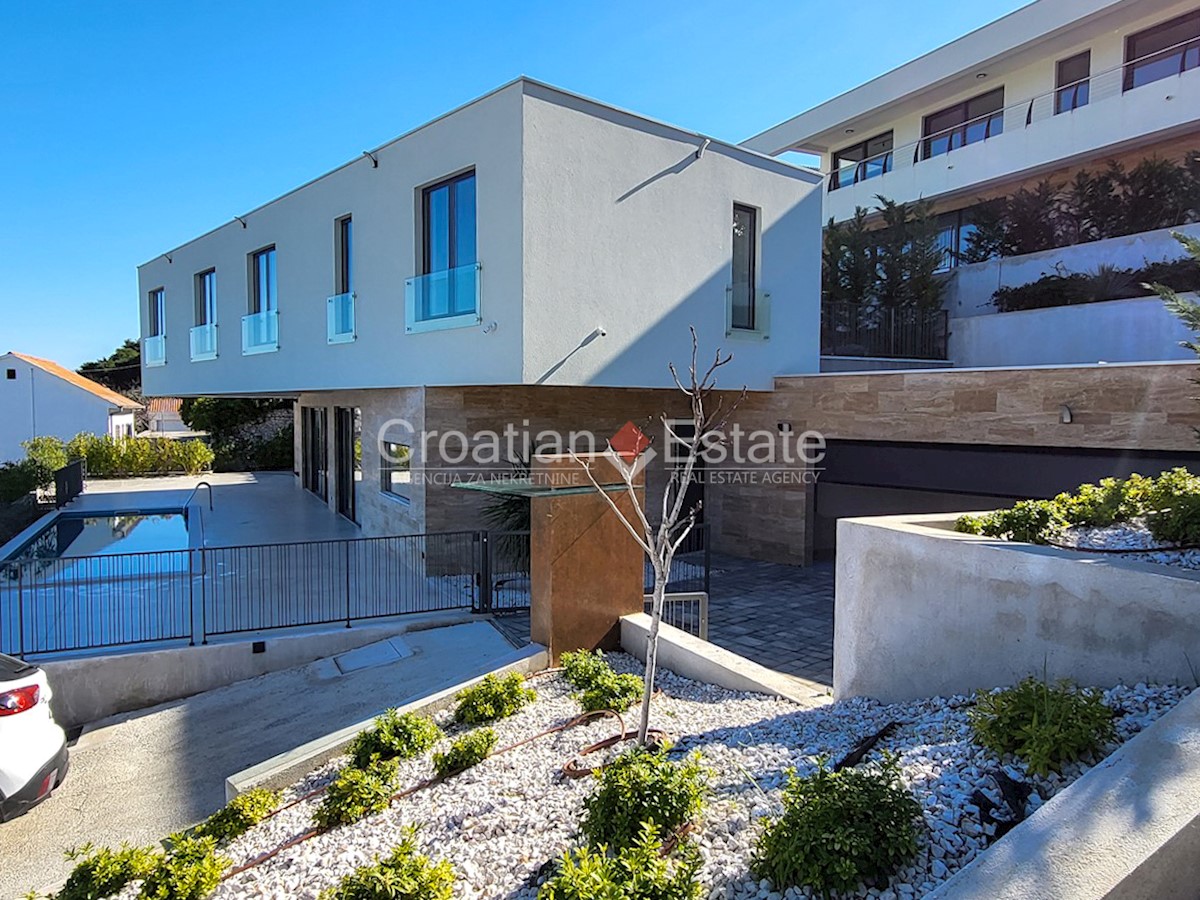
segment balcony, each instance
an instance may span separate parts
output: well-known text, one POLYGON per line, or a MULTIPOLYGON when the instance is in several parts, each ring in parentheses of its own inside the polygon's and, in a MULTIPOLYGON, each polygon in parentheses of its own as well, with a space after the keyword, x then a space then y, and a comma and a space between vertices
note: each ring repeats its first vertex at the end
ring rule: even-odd
POLYGON ((278 351, 278 310, 267 310, 262 312, 250 314, 242 317, 242 355, 250 355, 278 351))
POLYGON ((944 309, 929 310, 864 306, 854 303, 822 303, 821 312, 821 355, 866 358, 947 360, 948 314, 944 309))
POLYGON ((327 300, 327 344, 335 344, 353 342, 357 336, 356 331, 355 304, 356 296, 352 291, 331 296, 327 300))
POLYGON ((206 323, 190 328, 190 357, 192 361, 211 360, 217 358, 217 323, 206 323))
POLYGON ((832 191, 883 175, 892 170, 893 162, 893 151, 890 150, 867 159, 840 167, 829 174, 828 190, 832 191))
POLYGON ((481 267, 479 263, 408 278, 405 283, 405 300, 406 334, 470 326, 481 322, 481 267))
POLYGON ((165 336, 160 334, 147 337, 143 339, 142 360, 146 367, 158 367, 166 364, 165 336))

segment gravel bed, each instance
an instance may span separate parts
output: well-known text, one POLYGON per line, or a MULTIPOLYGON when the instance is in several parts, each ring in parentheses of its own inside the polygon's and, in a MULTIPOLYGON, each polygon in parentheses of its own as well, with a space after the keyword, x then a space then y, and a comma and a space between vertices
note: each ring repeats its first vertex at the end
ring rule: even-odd
POLYGON ((1137 518, 1125 523, 1118 523, 1103 527, 1073 526, 1065 530, 1056 542, 1081 550, 1144 550, 1145 552, 1119 554, 1119 559, 1154 563, 1192 569, 1200 569, 1200 549, 1179 550, 1157 541, 1147 527, 1144 518, 1137 518))
MULTIPOLYGON (((925 829, 918 858, 886 887, 872 887, 860 896, 894 899, 922 896, 980 854, 993 838, 994 826, 983 824, 970 796, 978 786, 996 802, 1001 798, 986 772, 1001 767, 1035 787, 1026 807, 1029 813, 1081 775, 1088 764, 1068 765, 1060 775, 1030 779, 1013 759, 998 760, 971 742, 966 716, 967 697, 955 697, 889 705, 859 699, 804 708, 785 700, 724 690, 661 672, 651 723, 676 737, 675 754, 698 750, 709 773, 710 795, 694 836, 704 861, 701 877, 709 898, 803 898, 804 892, 773 893, 748 872, 748 858, 765 819, 778 813, 787 768, 810 771, 818 754, 838 759, 863 737, 896 720, 900 725, 868 758, 885 749, 899 755, 904 778, 923 807, 925 829)), ((563 778, 560 767, 581 748, 615 732, 615 722, 608 719, 541 739, 398 802, 389 811, 321 835, 221 884, 213 899, 288 898, 311 900, 354 868, 388 852, 407 825, 419 825, 418 842, 434 859, 449 858, 457 873, 455 897, 533 900, 543 866, 577 843, 576 826, 593 780, 563 778)), ((580 711, 561 675, 551 674, 534 679, 539 699, 520 713, 495 725, 500 747, 572 718, 580 711)), ((1186 695, 1185 688, 1140 685, 1106 690, 1105 699, 1116 711, 1117 740, 1105 753, 1155 720, 1186 695)), ((232 843, 225 853, 238 865, 306 830, 319 798, 302 803, 267 821, 232 843)), ((328 781, 343 760, 334 760, 285 792, 290 799, 328 781)), ((412 784, 433 774, 427 758, 402 763, 402 784, 412 784)), ((610 655, 614 669, 639 672, 639 664, 625 655, 610 655)), ((121 898, 136 895, 132 885, 121 898)))

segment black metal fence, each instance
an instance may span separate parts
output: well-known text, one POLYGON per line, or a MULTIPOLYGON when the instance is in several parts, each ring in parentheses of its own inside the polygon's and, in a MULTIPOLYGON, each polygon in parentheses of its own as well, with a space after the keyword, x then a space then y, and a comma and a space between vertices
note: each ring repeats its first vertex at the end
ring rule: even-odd
POLYGON ((847 302, 821 304, 821 354, 828 356, 873 357, 942 360, 948 359, 948 313, 945 309, 929 310, 868 306, 847 302))
MULTIPOLYGON (((710 568, 711 556, 708 525, 701 524, 694 527, 678 550, 673 560, 666 588, 668 593, 710 592, 710 568)), ((654 570, 648 559, 644 562, 644 592, 648 594, 652 592, 654 585, 654 570)))
POLYGON ((78 458, 55 472, 55 504, 57 508, 61 508, 83 492, 85 476, 85 461, 78 458))

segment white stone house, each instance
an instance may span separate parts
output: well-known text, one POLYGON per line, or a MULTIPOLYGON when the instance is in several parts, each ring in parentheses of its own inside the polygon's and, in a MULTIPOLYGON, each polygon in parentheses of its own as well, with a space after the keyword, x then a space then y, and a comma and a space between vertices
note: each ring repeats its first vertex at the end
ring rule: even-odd
POLYGON ((22 459, 25 453, 20 443, 39 436, 54 436, 66 441, 82 432, 119 437, 133 436, 135 412, 142 408, 140 404, 52 361, 12 351, 0 356, 0 450, 0 462, 22 459))
POLYGON ((659 412, 673 385, 666 363, 686 364, 693 325, 706 355, 721 344, 736 354, 723 383, 769 390, 776 375, 818 370, 821 177, 809 169, 593 101, 527 78, 520 78, 138 267, 144 388, 148 396, 288 396, 297 399, 297 476, 302 484, 372 534, 445 530, 476 521, 461 491, 428 491, 383 457, 381 443, 407 446, 407 439, 384 434, 401 417, 416 430, 476 428, 533 419, 537 428, 590 428, 609 435, 626 420, 659 412))
MULTIPOLYGON (((1120 300, 1071 309, 1033 310, 997 316, 989 300, 998 287, 1023 285, 1051 273, 1093 273, 1102 264, 1130 268, 1183 255, 1166 229, 959 266, 955 251, 962 251, 974 226, 971 211, 984 199, 1008 194, 1046 178, 1064 185, 1081 169, 1102 170, 1113 159, 1128 167, 1149 156, 1181 163, 1200 148, 1200 5, 1191 0, 1037 0, 1006 16, 748 139, 743 146, 776 156, 792 151, 818 156, 824 177, 824 217, 840 222, 853 217, 856 207, 873 208, 877 194, 898 201, 933 200, 949 270, 950 360, 959 365, 980 366, 1132 361, 1187 358, 1177 343, 1184 333, 1155 300, 1120 300)), ((847 368, 847 361, 824 360, 824 368, 847 368)), ((871 368, 872 361, 856 360, 851 368, 871 368)))

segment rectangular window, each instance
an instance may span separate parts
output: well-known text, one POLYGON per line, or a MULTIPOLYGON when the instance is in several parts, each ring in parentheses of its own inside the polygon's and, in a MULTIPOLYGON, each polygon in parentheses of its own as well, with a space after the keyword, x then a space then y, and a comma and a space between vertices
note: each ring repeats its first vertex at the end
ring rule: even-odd
POLYGON ((423 191, 423 274, 435 273, 476 263, 476 220, 475 175, 472 171, 427 188, 423 191))
POLYGON ((924 117, 922 153, 923 159, 948 153, 965 145, 981 141, 1000 134, 1003 130, 1004 89, 1001 87, 924 117))
POLYGON ((337 220, 335 224, 336 268, 336 288, 335 293, 341 294, 353 293, 353 247, 352 216, 346 216, 337 220))
POLYGON ((405 499, 409 499, 409 488, 411 484, 411 446, 402 443, 388 442, 380 442, 380 451, 381 491, 405 499))
POLYGON ((162 336, 165 332, 165 292, 162 287, 149 292, 148 299, 148 336, 153 337, 162 336))
POLYGON ((1088 105, 1090 89, 1090 50, 1057 62, 1056 75, 1055 115, 1088 105))
POLYGON ((277 311, 276 272, 276 249, 272 246, 251 254, 251 269, 250 314, 277 311))
POLYGON ((889 131, 875 137, 835 152, 833 156, 833 163, 829 189, 834 190, 867 179, 881 175, 891 170, 892 166, 893 132, 889 131))
POLYGON ((216 320, 216 302, 217 298, 216 273, 215 268, 195 275, 195 326, 201 326, 215 324, 216 320))
POLYGON ((12 368, 6 368, 6 380, 17 380, 17 373, 16 369, 12 368))
POLYGON ((1129 36, 1126 40, 1124 79, 1123 88, 1127 90, 1200 67, 1200 10, 1196 10, 1129 36))
POLYGON ((733 209, 732 276, 730 324, 733 329, 754 330, 756 325, 757 210, 749 207, 735 204, 733 209))

